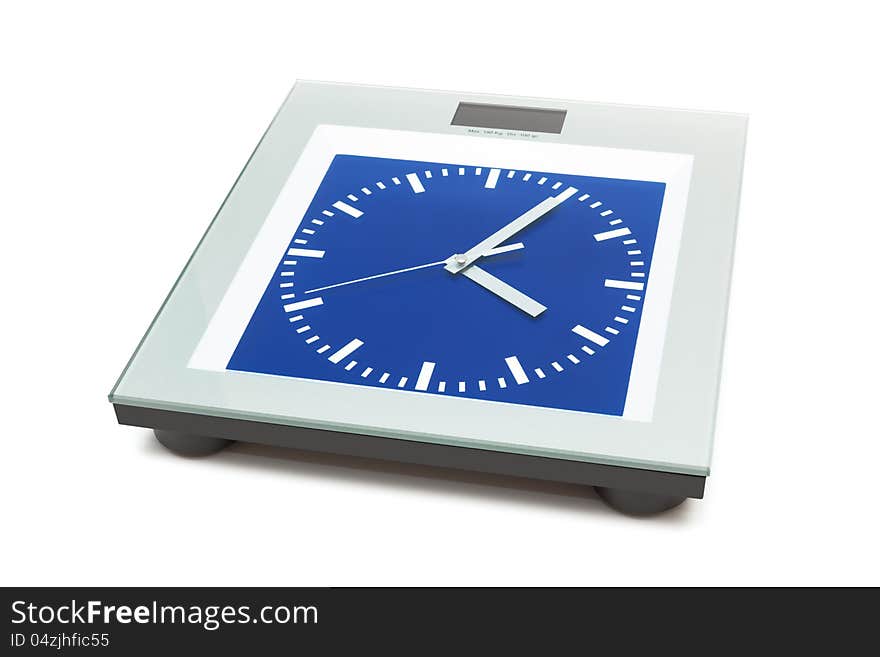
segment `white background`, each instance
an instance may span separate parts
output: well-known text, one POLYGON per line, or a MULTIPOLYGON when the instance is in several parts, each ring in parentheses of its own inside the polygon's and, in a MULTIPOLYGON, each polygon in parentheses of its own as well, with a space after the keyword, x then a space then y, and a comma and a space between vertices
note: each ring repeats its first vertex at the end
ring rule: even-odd
POLYGON ((0 458, 0 584, 187 585, 478 584, 880 584, 878 514, 880 453, 876 255, 880 236, 876 20, 863 3, 838 2, 821 11, 811 3, 527 3, 262 3, 242 3, 60 3, 6 3, 0 13, 0 144, 2 443, 0 458), (198 461, 164 453, 146 430, 117 426, 106 394, 295 78, 305 78, 747 112, 751 118, 714 464, 706 498, 654 519, 636 520, 616 514, 582 489, 241 447, 198 461))

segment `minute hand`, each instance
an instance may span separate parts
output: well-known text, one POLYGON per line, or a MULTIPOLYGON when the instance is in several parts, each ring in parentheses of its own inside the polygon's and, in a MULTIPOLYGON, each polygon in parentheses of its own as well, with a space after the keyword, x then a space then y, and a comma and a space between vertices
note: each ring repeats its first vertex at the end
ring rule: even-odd
POLYGON ((524 229, 575 194, 578 190, 573 187, 569 187, 556 196, 547 198, 474 246, 462 255, 464 257, 454 256, 448 260, 444 268, 453 273, 457 273, 475 262, 489 250, 494 248, 524 229))

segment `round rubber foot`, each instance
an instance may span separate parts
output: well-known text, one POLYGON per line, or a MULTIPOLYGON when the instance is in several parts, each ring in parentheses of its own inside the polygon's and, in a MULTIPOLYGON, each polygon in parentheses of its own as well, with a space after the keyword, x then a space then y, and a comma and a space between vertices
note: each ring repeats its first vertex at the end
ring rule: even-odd
POLYGON ((611 488, 594 487, 598 495, 611 507, 626 514, 643 516, 656 514, 673 508, 681 504, 687 498, 683 497, 651 494, 611 488))
POLYGON ((223 450, 235 441, 219 438, 195 435, 172 431, 155 429, 154 433, 157 439, 164 447, 177 454, 185 456, 206 456, 223 450))

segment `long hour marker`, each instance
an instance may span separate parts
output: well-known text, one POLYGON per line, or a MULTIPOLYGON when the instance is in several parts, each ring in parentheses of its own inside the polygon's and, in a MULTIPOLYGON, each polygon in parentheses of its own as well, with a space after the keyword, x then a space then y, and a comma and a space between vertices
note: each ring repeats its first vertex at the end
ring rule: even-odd
POLYGON ((360 339, 354 339, 328 357, 328 358, 332 363, 337 364, 348 356, 350 355, 364 344, 360 339))
POLYGON ((506 358, 505 357, 505 362, 510 370, 517 384, 523 384, 529 382, 529 379, 524 370, 520 362, 516 356, 511 356, 506 358))
POLYGON ((310 299, 284 305, 284 312, 292 312, 321 305, 322 305, 323 301, 321 297, 318 297, 310 299))
POLYGON ((353 217, 354 218, 358 218, 363 215, 363 212, 342 201, 337 201, 332 205, 337 209, 353 217))
POLYGON ((291 248, 286 252, 290 256, 301 257, 320 258, 324 258, 325 251, 321 250, 306 249, 296 248, 291 248))
POLYGON ((427 361, 423 363, 415 385, 415 390, 426 391, 429 386, 431 377, 437 363, 427 361))
POLYGON ((604 283, 604 287, 632 290, 644 290, 644 283, 635 281, 625 281, 610 279, 606 279, 604 283))
POLYGON ((490 171, 485 184, 484 187, 490 189, 496 187, 499 177, 500 173, 500 169, 492 168, 490 171))
POLYGON ((631 234, 630 228, 626 227, 616 229, 603 232, 593 235, 596 241, 603 241, 631 234))
POLYGON ((417 174, 411 173, 406 175, 407 180, 415 193, 421 193, 425 191, 425 189, 422 183, 417 174))
POLYGON ((600 346, 605 346, 610 341, 603 336, 595 332, 580 325, 577 325, 572 328, 573 332, 582 337, 600 346))

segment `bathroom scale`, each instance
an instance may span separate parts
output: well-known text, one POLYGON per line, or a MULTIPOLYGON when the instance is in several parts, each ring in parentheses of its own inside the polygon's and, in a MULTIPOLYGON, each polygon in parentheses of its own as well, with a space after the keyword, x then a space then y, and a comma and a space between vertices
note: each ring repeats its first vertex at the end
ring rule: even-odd
POLYGON ((594 486, 612 506, 633 513, 658 511, 703 494, 710 465, 747 120, 743 115, 530 98, 297 81, 248 161, 110 394, 119 423, 152 428, 163 444, 183 454, 205 454, 238 441, 594 486))

